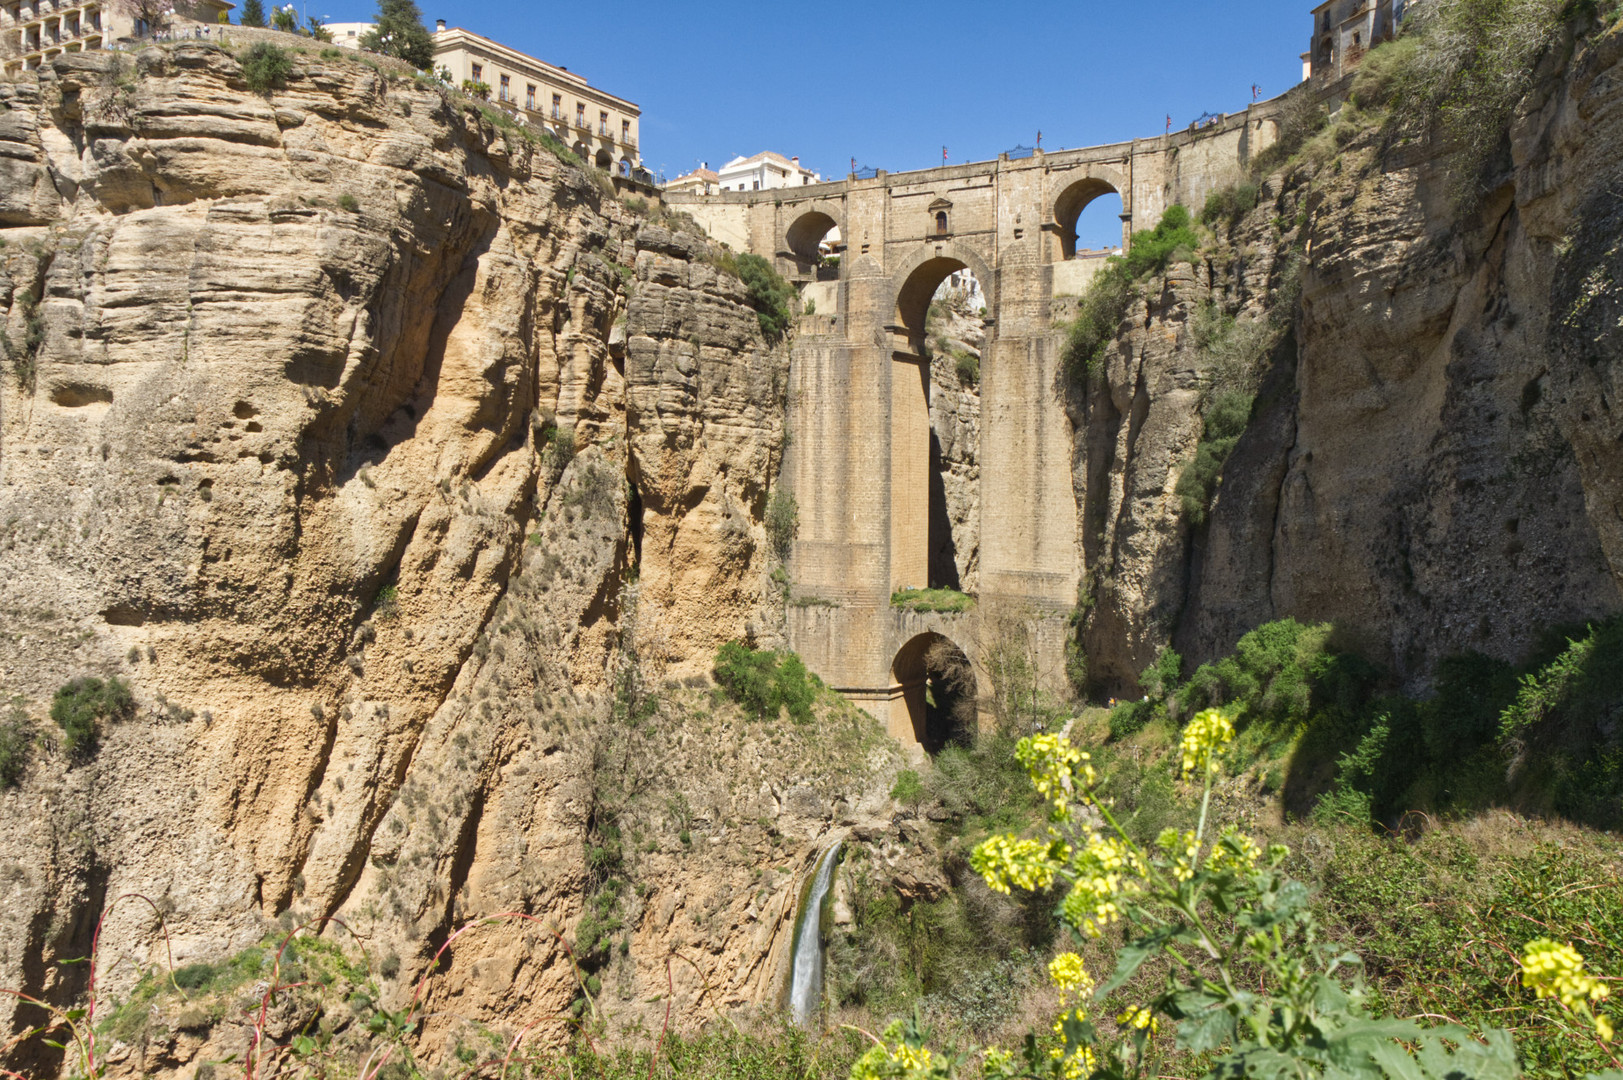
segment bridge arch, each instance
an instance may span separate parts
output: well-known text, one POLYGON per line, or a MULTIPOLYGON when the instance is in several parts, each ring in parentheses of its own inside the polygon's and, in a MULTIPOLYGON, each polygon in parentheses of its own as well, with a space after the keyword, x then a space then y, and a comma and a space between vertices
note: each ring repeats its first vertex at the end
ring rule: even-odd
POLYGON ((966 269, 976 277, 987 297, 989 310, 995 311, 995 282, 992 270, 981 256, 970 247, 952 240, 921 247, 900 264, 892 278, 896 300, 896 325, 905 329, 910 340, 916 345, 922 343, 925 331, 925 322, 931 300, 940 284, 952 273, 966 269))
POLYGON ((1056 195, 1050 214, 1060 239, 1060 261, 1069 260, 1076 256, 1078 236, 1077 223, 1083 212, 1094 200, 1113 193, 1122 199, 1123 213, 1127 212, 1125 185, 1115 170, 1090 168, 1088 174, 1071 182, 1056 195))
MULTIPOLYGON (((972 741, 977 727, 977 682, 969 657, 961 647, 949 637, 935 631, 925 631, 914 636, 901 646, 892 661, 891 678, 899 696, 893 700, 892 709, 905 709, 907 726, 918 744, 927 752, 933 754, 951 744, 972 741)), ((891 731, 902 730, 902 725, 893 721, 891 731)))
POLYGON ((780 237, 779 251, 787 255, 801 272, 811 274, 819 265, 822 257, 821 244, 831 235, 835 241, 843 240, 842 215, 839 206, 819 201, 799 206, 780 237))

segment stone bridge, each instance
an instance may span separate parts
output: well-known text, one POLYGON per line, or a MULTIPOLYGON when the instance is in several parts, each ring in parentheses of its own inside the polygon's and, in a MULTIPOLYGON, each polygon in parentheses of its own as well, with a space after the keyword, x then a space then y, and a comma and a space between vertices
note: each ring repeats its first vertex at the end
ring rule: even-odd
POLYGON ((1078 294, 1100 259, 1077 257, 1077 219, 1101 195, 1120 195, 1123 243, 1177 202, 1198 210, 1208 193, 1240 178, 1249 160, 1277 138, 1278 98, 1198 130, 1109 145, 785 189, 668 198, 673 208, 690 212, 721 242, 769 258, 816 306, 796 324, 790 373, 789 442, 783 479, 799 506, 799 530, 790 559, 789 643, 823 679, 883 717, 903 742, 925 743, 923 651, 928 643, 946 637, 966 655, 976 673, 983 718, 998 648, 1018 647, 1046 686, 1063 688, 1067 621, 1084 571, 1073 431, 1059 390, 1063 332, 1055 328, 1055 297, 1078 294), (935 398, 924 326, 932 298, 949 275, 966 270, 980 282, 986 305, 971 521, 948 521, 940 506, 939 440, 931 425, 935 398), (892 607, 894 590, 940 584, 930 553, 974 546, 976 608, 960 615, 922 615, 892 607), (845 247, 837 272, 819 264, 819 243, 836 234, 845 247))

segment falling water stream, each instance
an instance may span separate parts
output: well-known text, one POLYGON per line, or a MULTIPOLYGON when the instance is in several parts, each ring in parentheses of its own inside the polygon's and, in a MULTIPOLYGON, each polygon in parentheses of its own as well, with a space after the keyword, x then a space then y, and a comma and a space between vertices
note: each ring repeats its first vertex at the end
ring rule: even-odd
POLYGON ((789 1010, 792 1021, 803 1027, 810 1026, 819 1009, 823 978, 822 907, 830 886, 842 842, 836 842, 819 858, 797 915, 791 958, 791 975, 789 991, 789 1010))

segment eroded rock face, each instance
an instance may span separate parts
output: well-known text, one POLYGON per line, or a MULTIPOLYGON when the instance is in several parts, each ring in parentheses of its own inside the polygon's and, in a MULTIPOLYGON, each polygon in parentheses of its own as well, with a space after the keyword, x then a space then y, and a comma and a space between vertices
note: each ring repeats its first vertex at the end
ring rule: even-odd
POLYGON ((1618 283, 1617 163, 1623 156, 1623 98, 1615 72, 1623 42, 1614 34, 1581 47, 1526 106, 1513 131, 1514 165, 1497 188, 1463 218, 1450 201, 1446 162, 1440 155, 1354 143, 1331 166, 1268 179, 1258 209, 1232 231, 1229 249, 1199 266, 1175 265, 1131 312, 1105 368, 1077 400, 1077 470, 1094 604, 1084 634, 1093 677, 1112 692, 1130 691, 1161 645, 1171 641, 1194 663, 1227 652, 1244 631, 1276 617, 1332 621, 1342 641, 1421 686, 1437 659, 1469 649, 1518 661, 1548 626, 1574 623, 1623 610, 1623 486, 1616 410, 1618 283), (1207 526, 1193 528, 1174 489, 1201 436, 1200 401, 1210 362, 1189 333, 1195 308, 1211 300, 1243 322, 1276 316, 1292 247, 1308 254, 1291 334, 1265 369, 1250 423, 1225 466, 1207 526))
POLYGON ((942 285, 926 330, 931 340, 930 384, 931 468, 930 583, 973 593, 979 589, 980 422, 979 363, 985 344, 985 329, 977 313, 970 311, 961 291, 942 285))
MULTIPOLYGON (((70 53, 35 80, 0 85, 0 293, 10 351, 0 403, 0 605, 8 630, 0 680, 51 741, 45 711, 56 687, 83 672, 129 678, 140 708, 83 764, 47 747, 20 785, 0 795, 0 862, 20 869, 0 884, 0 984, 68 1000, 92 926, 117 895, 140 891, 162 908, 178 961, 216 958, 258 940, 272 918, 339 915, 400 956, 400 983, 413 977, 452 928, 475 916, 522 909, 567 934, 581 914, 599 756, 612 737, 627 642, 673 678, 704 669, 720 641, 776 626, 764 593, 762 512, 781 452, 785 351, 766 348, 740 282, 706 263, 707 241, 643 222, 586 175, 426 86, 351 62, 299 56, 286 86, 265 97, 247 91, 235 60, 216 49, 181 45, 127 56, 70 53)), ((468 1010, 517 1022, 561 1014, 577 990, 557 936, 505 926, 466 938, 464 974, 434 984, 468 1010)), ((179 1068, 209 1044, 227 1054, 241 1031, 176 1033, 118 1061, 129 1072, 179 1068)), ((739 930, 701 960, 713 981, 775 961, 773 934, 740 917, 739 930)), ((134 900, 111 907, 102 949, 144 958, 161 941, 151 909, 134 900)), ((863 761, 793 841, 806 849, 875 783, 863 761)), ((674 911, 730 903, 738 883, 706 875, 702 851, 674 911)), ((665 979, 659 959, 634 953, 628 986, 665 979)), ((781 767, 751 773, 749 794, 794 782, 781 767)), ((732 1000, 769 996, 771 979, 756 972, 732 1000)))

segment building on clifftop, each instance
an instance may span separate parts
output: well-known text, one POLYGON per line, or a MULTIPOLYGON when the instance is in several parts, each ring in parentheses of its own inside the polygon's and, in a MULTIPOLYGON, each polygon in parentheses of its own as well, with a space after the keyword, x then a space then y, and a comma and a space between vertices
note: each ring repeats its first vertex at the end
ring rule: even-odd
POLYGON ((558 138, 584 161, 627 177, 640 168, 639 137, 640 108, 631 102, 591 86, 583 76, 535 58, 463 28, 447 28, 441 19, 433 35, 435 71, 448 71, 453 86, 466 82, 488 85, 492 102, 558 138))
POLYGON ((1407 8, 1413 6, 1414 0, 1326 0, 1312 10, 1313 28, 1309 51, 1302 54, 1304 80, 1333 81, 1356 70, 1367 50, 1395 36, 1407 8))
POLYGON ((177 0, 165 24, 153 28, 99 0, 0 0, 0 56, 7 74, 36 69, 55 56, 65 53, 114 48, 122 42, 133 42, 160 32, 178 37, 211 36, 222 12, 229 12, 235 5, 225 0, 177 0))

